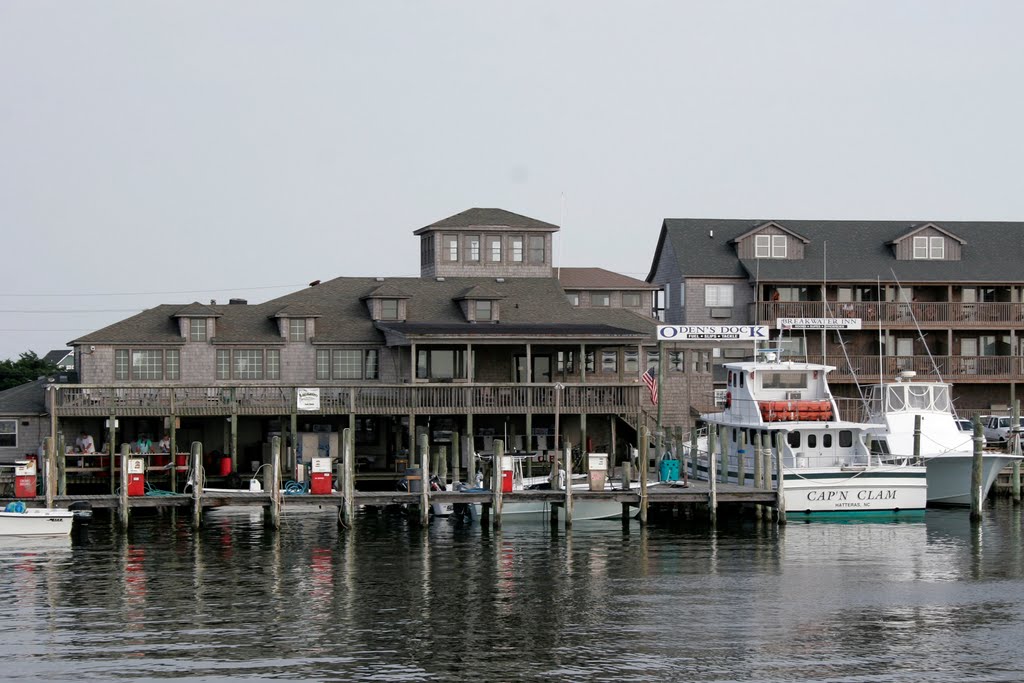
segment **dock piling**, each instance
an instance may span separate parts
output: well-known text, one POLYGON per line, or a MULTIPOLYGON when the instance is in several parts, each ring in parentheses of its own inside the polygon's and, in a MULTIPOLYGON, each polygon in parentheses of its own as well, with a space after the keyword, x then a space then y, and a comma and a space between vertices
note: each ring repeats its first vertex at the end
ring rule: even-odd
POLYGON ((983 508, 982 487, 982 464, 983 450, 982 445, 983 437, 980 416, 976 415, 974 419, 973 454, 971 476, 971 504, 970 519, 973 524, 981 521, 983 508))
MULTIPOLYGON (((1011 454, 1021 456, 1020 402, 1020 399, 1015 399, 1013 405, 1013 410, 1011 424, 1011 434, 1012 440, 1008 442, 1011 454)), ((1015 505, 1019 505, 1021 501, 1020 460, 1014 460, 1011 466, 1012 476, 1012 500, 1015 505)))
POLYGON ((494 455, 493 453, 492 474, 491 480, 492 482, 493 504, 492 524, 494 529, 500 529, 502 524, 503 487, 504 477, 503 466, 505 455, 505 445, 503 440, 496 438, 493 442, 494 455))
MULTIPOLYGON (((196 529, 200 528, 202 521, 202 497, 205 474, 202 463, 203 448, 201 442, 195 441, 191 445, 191 458, 193 470, 193 504, 192 527, 196 529)), ((122 472, 126 472, 127 456, 127 445, 123 449, 122 464, 122 472)), ((122 488, 126 491, 127 487, 127 476, 123 474, 122 488)), ((125 498, 126 508, 127 503, 125 498)))
POLYGON ((572 459, 571 444, 566 442, 563 454, 565 465, 566 478, 565 487, 565 501, 564 505, 565 511, 565 529, 571 528, 573 520, 572 474, 572 459))
POLYGON ((120 455, 120 480, 119 497, 118 518, 120 526, 122 530, 127 529, 129 522, 128 480, 128 467, 127 467, 130 451, 128 443, 122 445, 120 455))

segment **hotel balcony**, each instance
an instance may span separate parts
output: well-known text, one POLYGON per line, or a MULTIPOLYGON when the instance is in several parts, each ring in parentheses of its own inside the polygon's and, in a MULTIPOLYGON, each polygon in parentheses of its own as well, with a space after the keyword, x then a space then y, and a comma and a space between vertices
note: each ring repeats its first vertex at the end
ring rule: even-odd
POLYGON ((851 382, 856 378, 861 384, 879 382, 879 368, 882 367, 882 378, 888 382, 904 371, 915 371, 919 378, 954 382, 995 383, 1024 380, 1024 356, 909 356, 901 357, 851 356, 847 358, 840 354, 823 360, 821 356, 808 356, 807 361, 815 363, 823 363, 837 367, 829 376, 829 381, 833 383, 851 382))
POLYGON ((763 324, 773 325, 778 318, 810 318, 833 317, 862 318, 864 326, 881 323, 884 327, 915 327, 915 322, 923 328, 957 327, 978 328, 1007 328, 1014 325, 1020 325, 1024 319, 1024 303, 996 302, 969 303, 957 302, 913 302, 905 303, 883 302, 828 302, 814 301, 798 302, 760 301, 755 304, 754 319, 763 324))
POLYGON ((343 386, 320 386, 320 410, 297 410, 297 386, 259 384, 226 386, 164 384, 146 385, 56 385, 56 417, 149 416, 177 416, 284 415, 297 412, 307 415, 354 414, 363 415, 449 415, 472 414, 549 414, 557 411, 563 414, 636 414, 642 409, 640 384, 562 384, 560 390, 553 384, 468 384, 464 383, 343 386))

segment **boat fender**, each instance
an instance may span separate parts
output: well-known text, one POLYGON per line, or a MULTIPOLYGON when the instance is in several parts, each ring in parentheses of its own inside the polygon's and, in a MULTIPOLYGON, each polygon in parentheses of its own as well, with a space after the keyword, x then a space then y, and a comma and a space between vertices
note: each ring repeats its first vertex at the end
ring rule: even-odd
POLYGON ((5 509, 5 512, 14 513, 23 513, 26 511, 26 507, 24 503, 20 501, 16 501, 8 503, 5 509))

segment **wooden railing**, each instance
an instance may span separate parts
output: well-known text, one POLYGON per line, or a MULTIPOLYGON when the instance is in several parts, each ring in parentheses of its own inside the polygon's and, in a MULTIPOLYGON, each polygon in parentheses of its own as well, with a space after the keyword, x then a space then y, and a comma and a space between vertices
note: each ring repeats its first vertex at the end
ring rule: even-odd
POLYGON ((861 318, 864 325, 881 322, 885 326, 914 325, 915 321, 924 328, 955 324, 970 327, 1007 327, 1024 323, 1024 304, 996 302, 973 303, 951 302, 913 302, 905 303, 883 302, 763 302, 754 303, 756 319, 765 324, 772 323, 781 317, 838 317, 861 318))
MULTIPOLYGON (((837 367, 829 376, 830 381, 851 381, 855 376, 861 381, 878 381, 880 367, 884 378, 891 379, 903 371, 915 371, 919 377, 937 379, 940 375, 944 380, 1005 381, 1024 379, 1024 357, 1016 356, 910 356, 902 357, 850 356, 848 362, 846 356, 828 356, 824 363, 837 367)), ((823 362, 822 356, 808 356, 806 360, 816 363, 823 362)))
POLYGON ((283 415, 295 412, 306 414, 324 414, 397 415, 422 414, 554 413, 557 405, 562 413, 635 413, 641 409, 640 385, 636 384, 563 384, 559 390, 552 384, 450 384, 332 386, 319 387, 320 407, 316 410, 296 410, 296 387, 280 385, 210 386, 153 385, 58 385, 56 396, 57 416, 131 416, 164 415, 189 416, 240 415, 283 415))

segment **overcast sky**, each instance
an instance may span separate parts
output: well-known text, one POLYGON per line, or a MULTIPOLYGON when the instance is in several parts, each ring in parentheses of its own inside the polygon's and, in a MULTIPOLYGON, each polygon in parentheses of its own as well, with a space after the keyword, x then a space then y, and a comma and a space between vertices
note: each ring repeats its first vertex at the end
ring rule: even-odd
POLYGON ((336 276, 418 276, 419 247, 411 231, 471 207, 498 207, 562 225, 554 250, 558 265, 602 267, 645 279, 662 221, 664 217, 982 220, 1024 220, 1024 51, 1020 39, 1024 2, 826 2, 610 2, 240 1, 152 2, 0 0, 0 214, 6 246, 0 276, 0 359, 62 348, 67 341, 157 304, 245 298, 254 303, 336 276))

